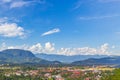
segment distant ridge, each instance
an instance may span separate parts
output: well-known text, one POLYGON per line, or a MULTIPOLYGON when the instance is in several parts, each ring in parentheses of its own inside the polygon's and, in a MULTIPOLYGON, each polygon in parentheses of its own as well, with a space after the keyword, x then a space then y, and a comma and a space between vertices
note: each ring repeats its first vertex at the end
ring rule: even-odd
POLYGON ((120 65, 120 56, 115 56, 111 57, 107 57, 98 59, 92 58, 80 61, 76 61, 71 63, 73 65, 120 65))
POLYGON ((8 50, 3 50, 2 53, 4 53, 6 55, 11 55, 11 57, 18 57, 25 58, 23 57, 27 58, 25 57, 31 58, 35 58, 35 55, 31 52, 26 50, 14 49, 6 49, 8 50))
MULTIPOLYGON (((1 65, 3 63, 19 64, 24 64, 22 63, 26 64, 24 63, 30 64, 28 63, 33 64, 46 64, 44 65, 52 64, 56 63, 55 64, 57 63, 54 61, 49 61, 39 58, 38 58, 31 52, 26 50, 14 49, 6 49, 8 50, 4 50, 0 52, 0 61, 1 65)), ((58 64, 60 63, 59 61, 58 64)))
POLYGON ((98 58, 96 59, 100 58, 109 57, 106 55, 78 55, 68 56, 62 55, 52 54, 38 53, 40 54, 35 54, 36 57, 48 60, 49 61, 59 61, 65 63, 71 63, 71 62, 85 60, 91 58, 98 58))

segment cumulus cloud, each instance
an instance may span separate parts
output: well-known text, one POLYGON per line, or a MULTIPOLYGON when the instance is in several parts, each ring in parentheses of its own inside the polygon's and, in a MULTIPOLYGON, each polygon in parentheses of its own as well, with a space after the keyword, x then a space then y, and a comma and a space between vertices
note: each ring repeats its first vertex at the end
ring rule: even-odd
POLYGON ((52 34, 60 32, 60 29, 58 28, 54 28, 56 29, 53 29, 42 34, 41 36, 51 35, 52 34))
POLYGON ((25 30, 21 27, 19 26, 15 23, 4 23, 0 24, 0 36, 7 37, 22 37, 20 38, 25 37, 25 30))
POLYGON ((18 46, 6 46, 7 45, 4 43, 3 42, 1 47, 0 50, 9 49, 19 49, 28 50, 34 53, 53 53, 55 50, 54 44, 49 42, 47 42, 43 45, 40 44, 42 43, 37 43, 33 45, 26 45, 26 44, 18 46), (3 44, 5 44, 5 46, 3 46, 3 44))
POLYGON ((29 32, 25 32, 27 31, 22 27, 20 26, 16 23, 14 23, 18 21, 16 18, 12 17, 13 18, 4 17, 2 18, 0 18, 0 36, 5 37, 16 37, 25 38, 27 33, 29 32))
POLYGON ((108 52, 109 44, 106 43, 102 45, 100 49, 99 54, 100 52, 103 53, 108 53, 107 50, 108 52))
POLYGON ((112 53, 108 50, 109 48, 109 44, 106 43, 102 45, 98 48, 85 47, 77 48, 63 48, 57 49, 55 48, 55 44, 48 42, 43 45, 40 44, 42 43, 38 43, 30 46, 28 45, 24 45, 26 44, 19 46, 7 46, 5 45, 7 44, 3 43, 1 48, 0 49, 0 50, 7 49, 21 49, 28 50, 34 53, 43 53, 52 54, 65 55, 69 56, 74 55, 109 55, 112 53))
POLYGON ((41 44, 39 43, 36 44, 31 46, 27 49, 35 53, 43 52, 43 48, 41 44))
POLYGON ((82 48, 62 48, 56 52, 59 54, 68 55, 109 55, 110 53, 108 50, 109 47, 107 43, 106 43, 102 45, 101 46, 101 47, 97 49, 97 48, 84 47, 82 48))
POLYGON ((7 46, 5 42, 4 41, 1 45, 0 50, 9 49, 21 49, 28 50, 34 53, 54 53, 55 52, 55 48, 54 43, 47 42, 43 45, 40 44, 42 43, 37 43, 33 45, 26 45, 26 44, 18 46, 7 46))
POLYGON ((49 42, 48 42, 46 43, 45 44, 45 52, 53 52, 55 50, 54 46, 55 45, 49 42))
POLYGON ((54 44, 49 42, 48 42, 44 44, 46 45, 44 46, 42 46, 41 43, 38 43, 27 48, 26 49, 31 51, 35 53, 53 53, 55 49, 54 46, 54 44))

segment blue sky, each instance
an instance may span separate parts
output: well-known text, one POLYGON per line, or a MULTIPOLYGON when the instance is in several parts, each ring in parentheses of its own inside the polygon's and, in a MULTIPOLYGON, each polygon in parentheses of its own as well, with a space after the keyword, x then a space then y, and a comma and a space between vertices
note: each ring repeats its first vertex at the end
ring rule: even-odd
POLYGON ((87 54, 110 54, 114 55, 115 54, 119 54, 120 42, 119 44, 120 38, 120 9, 120 0, 1 0, 0 3, 0 36, 1 50, 8 48, 20 48, 30 50, 35 53, 42 53, 40 52, 49 53, 55 53, 68 55, 87 54), (2 47, 4 46, 5 48, 2 47), (22 47, 25 46, 24 48, 22 47))

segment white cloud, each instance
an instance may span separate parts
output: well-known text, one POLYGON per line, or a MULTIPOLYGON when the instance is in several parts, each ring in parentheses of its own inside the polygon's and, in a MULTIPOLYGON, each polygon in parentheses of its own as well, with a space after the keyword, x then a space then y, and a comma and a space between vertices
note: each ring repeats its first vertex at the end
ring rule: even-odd
POLYGON ((10 8, 14 8, 26 6, 30 3, 27 1, 18 1, 11 3, 10 8))
MULTIPOLYGON (((7 49, 21 49, 28 50, 34 53, 53 53, 55 50, 54 44, 49 42, 47 42, 47 44, 46 42, 44 46, 41 45, 41 43, 37 43, 33 45, 29 46, 25 44, 24 45, 16 46, 4 46, 4 49, 3 46, 0 48, 0 50, 7 49)), ((3 44, 3 43, 2 42, 2 44, 3 44)))
POLYGON ((64 48, 56 49, 54 44, 49 42, 48 42, 43 45, 40 44, 42 43, 38 43, 30 46, 23 44, 25 45, 15 46, 7 46, 4 42, 2 45, 0 49, 0 50, 9 49, 22 49, 32 51, 34 53, 41 53, 54 54, 65 55, 69 56, 74 55, 109 55, 112 53, 107 49, 109 49, 109 45, 106 43, 102 45, 98 48, 85 47, 77 48, 64 48))
POLYGON ((108 48, 109 45, 110 44, 106 43, 102 45, 101 48, 101 49, 104 53, 109 47, 108 48))
POLYGON ((43 48, 41 44, 40 43, 36 43, 38 44, 33 45, 27 49, 35 53, 39 53, 43 52, 43 48))
POLYGON ((45 52, 53 52, 55 50, 54 46, 55 45, 49 42, 48 42, 46 43, 45 44, 45 52))
POLYGON ((30 46, 27 48, 26 49, 31 51, 35 53, 53 53, 55 49, 54 46, 54 44, 49 42, 48 42, 44 44, 46 45, 44 46, 43 46, 39 43, 38 43, 34 45, 30 46))
POLYGON ((98 53, 108 54, 109 52, 108 53, 109 45, 110 44, 104 43, 106 44, 101 45, 100 50, 99 49, 98 53))
POLYGON ((7 37, 21 37, 21 38, 25 37, 25 30, 21 27, 19 26, 15 23, 3 23, 1 24, 0 25, 0 36, 7 37))
POLYGON ((1 43, 0 47, 0 51, 7 49, 21 49, 28 50, 29 46, 24 44, 25 45, 13 46, 9 46, 4 42, 2 43, 1 43))
POLYGON ((36 3, 40 4, 44 4, 45 2, 45 0, 1 0, 0 2, 0 6, 4 7, 5 8, 12 8, 10 9, 15 8, 19 8, 27 6, 34 4, 38 4, 36 3))
POLYGON ((21 49, 28 50, 34 53, 49 53, 47 54, 52 53, 56 52, 55 51, 55 48, 53 43, 47 42, 43 45, 40 44, 42 43, 37 43, 33 45, 29 46, 25 44, 24 45, 16 46, 7 46, 5 42, 3 42, 0 48, 0 50, 11 49, 21 49))
POLYGON ((53 29, 42 34, 41 36, 51 35, 52 34, 60 32, 60 29, 58 28, 54 28, 56 29, 53 29))
POLYGON ((101 47, 97 49, 95 48, 86 47, 80 48, 62 48, 56 52, 59 54, 66 55, 109 55, 110 53, 108 50, 109 46, 108 48, 108 44, 105 44, 101 45, 101 47))

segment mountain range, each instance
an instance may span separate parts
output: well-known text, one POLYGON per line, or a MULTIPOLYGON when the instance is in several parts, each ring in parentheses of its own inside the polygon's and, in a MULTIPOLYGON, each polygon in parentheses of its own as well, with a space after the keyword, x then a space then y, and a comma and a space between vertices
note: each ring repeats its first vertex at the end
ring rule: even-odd
POLYGON ((13 64, 31 64, 46 65, 71 65, 75 66, 82 65, 115 65, 119 66, 120 64, 120 56, 104 56, 90 55, 86 56, 88 55, 68 56, 58 55, 38 54, 34 55, 32 52, 24 50, 16 49, 6 49, 8 50, 4 50, 0 52, 0 64, 8 63, 13 64), (69 63, 65 63, 65 60, 66 61, 70 62, 69 63), (64 62, 60 62, 63 60, 64 62))
POLYGON ((32 63, 37 64, 57 64, 55 63, 60 64, 60 62, 56 61, 49 61, 39 58, 36 57, 32 52, 24 50, 16 49, 6 49, 8 50, 4 50, 0 52, 0 63, 6 63, 19 64, 31 63, 34 64, 32 63))
POLYGON ((36 57, 44 59, 50 61, 59 61, 65 63, 71 63, 71 62, 85 60, 91 58, 98 58, 109 57, 106 55, 76 55, 68 56, 62 55, 52 54, 38 53, 40 54, 35 54, 36 57))
POLYGON ((110 56, 112 57, 99 58, 100 59, 92 58, 80 61, 76 61, 71 63, 73 65, 114 65, 119 66, 120 64, 120 56, 110 56))

